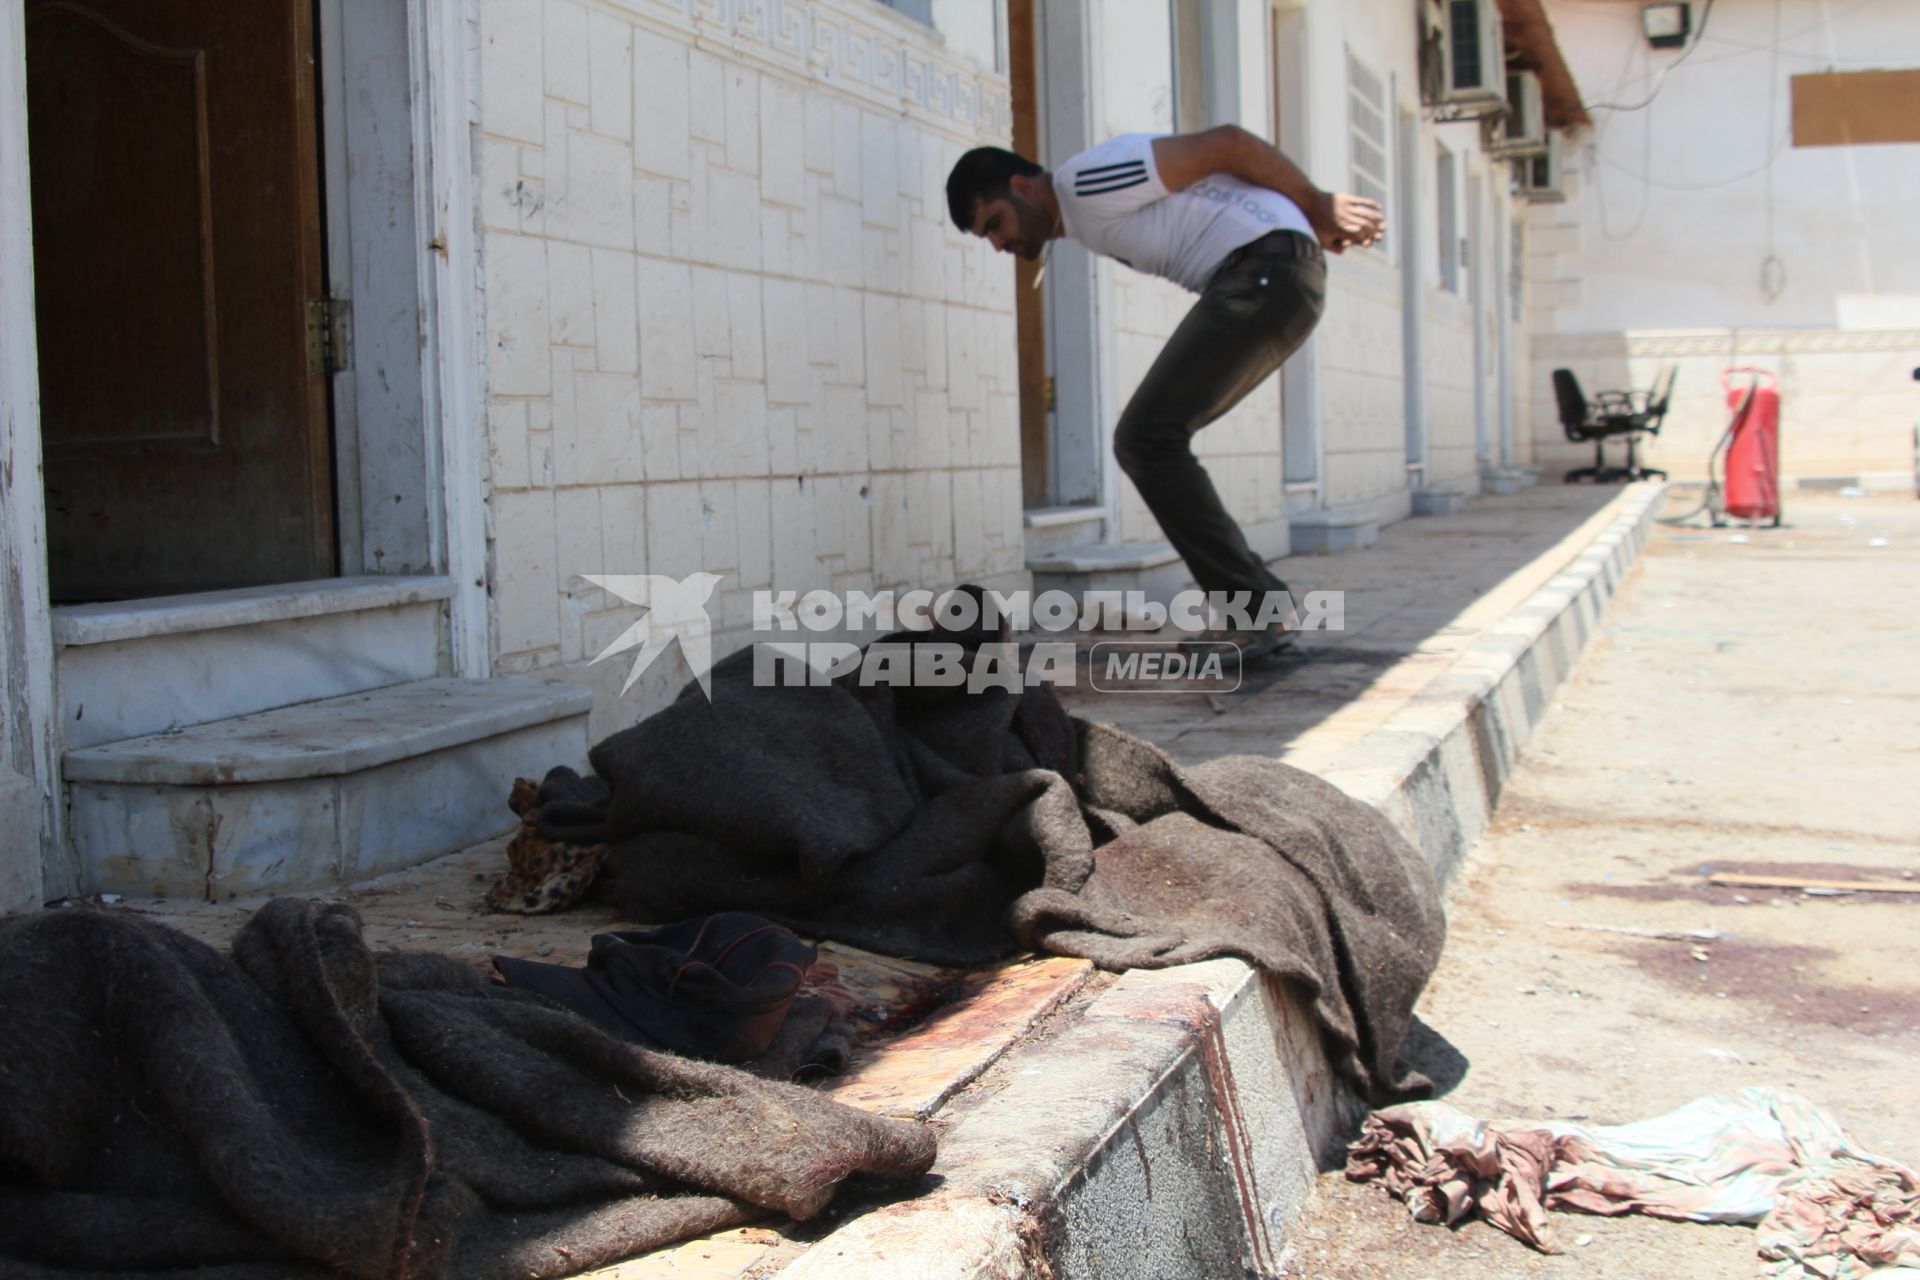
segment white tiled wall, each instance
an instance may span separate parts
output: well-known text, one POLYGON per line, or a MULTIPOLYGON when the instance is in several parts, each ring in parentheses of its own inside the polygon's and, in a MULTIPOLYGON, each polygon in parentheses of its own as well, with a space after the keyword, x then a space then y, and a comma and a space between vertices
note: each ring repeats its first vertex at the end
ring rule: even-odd
POLYGON ((685 668, 615 703, 622 663, 579 668, 635 619, 636 610, 582 581, 580 574, 725 574, 714 613, 722 627, 745 627, 753 588, 936 586, 1023 571, 1011 273, 948 224, 945 173, 965 148, 1004 139, 1009 125, 1005 81, 871 0, 791 0, 780 6, 676 0, 481 0, 477 147, 497 665, 503 671, 562 666, 603 690, 596 733, 650 711, 685 668))
POLYGON ((1329 508, 1357 505, 1406 488, 1404 345, 1399 272, 1373 251, 1354 251, 1329 261, 1327 308, 1319 328, 1322 377, 1322 419, 1325 444, 1324 501, 1329 508))
POLYGON ((1477 474, 1472 306, 1459 295, 1437 293, 1429 295, 1424 333, 1426 381, 1425 400, 1427 427, 1426 483, 1443 488, 1473 487, 1477 474))

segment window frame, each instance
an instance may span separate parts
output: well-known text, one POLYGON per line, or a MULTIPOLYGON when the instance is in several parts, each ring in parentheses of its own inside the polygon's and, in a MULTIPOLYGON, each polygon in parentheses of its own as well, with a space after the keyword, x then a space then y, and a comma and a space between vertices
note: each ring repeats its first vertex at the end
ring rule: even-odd
POLYGON ((1442 292, 1458 296, 1462 294, 1462 261, 1459 213, 1459 156, 1443 143, 1436 141, 1436 205, 1438 288, 1442 292))
MULTIPOLYGON (((1347 126, 1349 189, 1352 194, 1375 199, 1388 214, 1388 226, 1392 226, 1392 184, 1393 180, 1391 119, 1387 80, 1348 47, 1346 51, 1347 126), (1369 128, 1369 118, 1377 127, 1369 128)), ((1389 235, 1384 235, 1369 249, 1389 261, 1393 256, 1389 235)))

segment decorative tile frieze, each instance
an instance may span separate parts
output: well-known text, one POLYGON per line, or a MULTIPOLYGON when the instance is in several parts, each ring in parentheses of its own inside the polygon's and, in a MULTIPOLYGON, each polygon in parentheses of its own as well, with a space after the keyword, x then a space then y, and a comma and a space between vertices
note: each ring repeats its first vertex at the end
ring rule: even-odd
POLYGON ((1625 356, 1651 358, 1701 356, 1747 357, 1773 355, 1838 354, 1920 350, 1920 329, 1786 329, 1778 330, 1650 331, 1574 334, 1544 334, 1533 337, 1533 354, 1536 359, 1558 360, 1625 356))
POLYGON ((802 76, 906 113, 911 117, 965 139, 1007 138, 1011 131, 1010 91, 1006 78, 941 51, 936 33, 879 9, 873 0, 604 0, 609 4, 707 47, 722 46, 727 55, 802 76))

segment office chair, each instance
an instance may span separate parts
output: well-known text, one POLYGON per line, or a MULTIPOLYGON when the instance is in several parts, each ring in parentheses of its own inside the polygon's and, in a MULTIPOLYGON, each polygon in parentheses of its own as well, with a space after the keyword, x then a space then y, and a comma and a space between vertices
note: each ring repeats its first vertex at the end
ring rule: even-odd
POLYGON ((1589 403, 1571 369, 1554 369, 1552 376, 1562 426, 1568 440, 1578 443, 1593 442, 1595 450, 1594 466, 1570 469, 1563 479, 1569 483, 1590 477, 1597 483, 1667 477, 1664 470, 1639 466, 1636 443, 1644 435, 1658 435, 1669 404, 1678 366, 1670 362, 1661 369, 1651 389, 1644 391, 1603 391, 1589 403), (1625 467, 1608 467, 1605 462, 1605 441, 1623 436, 1628 444, 1625 467))

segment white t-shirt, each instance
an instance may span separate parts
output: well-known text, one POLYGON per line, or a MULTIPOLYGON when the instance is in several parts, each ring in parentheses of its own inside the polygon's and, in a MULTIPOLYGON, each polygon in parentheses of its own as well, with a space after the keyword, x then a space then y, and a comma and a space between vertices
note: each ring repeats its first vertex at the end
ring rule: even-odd
POLYGON ((1179 192, 1170 192, 1161 180, 1152 151, 1153 134, 1123 134, 1070 158, 1052 172, 1064 232, 1092 250, 1199 292, 1230 251, 1279 229, 1313 235, 1310 222, 1297 204, 1279 193, 1224 174, 1209 175, 1179 192))

